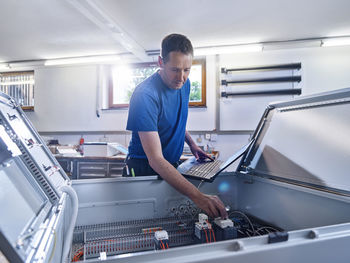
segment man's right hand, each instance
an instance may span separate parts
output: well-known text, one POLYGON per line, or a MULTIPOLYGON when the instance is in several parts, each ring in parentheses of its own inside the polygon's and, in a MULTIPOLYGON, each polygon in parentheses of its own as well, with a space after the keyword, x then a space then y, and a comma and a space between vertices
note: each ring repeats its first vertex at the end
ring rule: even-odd
POLYGON ((206 212, 209 216, 214 218, 219 217, 226 219, 228 216, 225 207, 223 203, 219 198, 218 196, 214 195, 208 195, 200 193, 202 194, 197 197, 192 199, 192 200, 198 207, 206 212))
POLYGON ((222 202, 217 196, 213 195, 207 195, 202 193, 191 183, 186 179, 167 161, 163 157, 160 139, 158 133, 154 131, 148 132, 139 132, 140 139, 150 165, 159 175, 177 190, 181 193, 189 197, 199 208, 203 210, 211 217, 218 217, 227 218, 227 213, 224 206, 222 202))

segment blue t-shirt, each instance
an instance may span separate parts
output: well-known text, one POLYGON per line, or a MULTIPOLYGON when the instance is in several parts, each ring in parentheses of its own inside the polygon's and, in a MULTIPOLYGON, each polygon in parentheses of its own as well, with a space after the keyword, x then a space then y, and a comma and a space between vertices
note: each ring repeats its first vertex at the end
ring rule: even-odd
POLYGON ((136 87, 130 101, 128 120, 126 129, 132 131, 132 137, 129 146, 129 156, 133 158, 147 158, 142 146, 138 133, 140 131, 157 131, 160 138, 163 155, 168 162, 173 163, 178 161, 182 153, 184 144, 187 118, 188 114, 188 108, 190 88, 190 83, 188 79, 182 88, 177 90, 167 87, 161 78, 158 71, 151 76, 136 87))

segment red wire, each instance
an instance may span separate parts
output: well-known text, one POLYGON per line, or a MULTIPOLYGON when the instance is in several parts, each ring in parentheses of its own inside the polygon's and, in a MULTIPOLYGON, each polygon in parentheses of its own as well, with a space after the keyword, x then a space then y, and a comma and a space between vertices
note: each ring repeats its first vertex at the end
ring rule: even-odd
POLYGON ((213 239, 215 243, 216 242, 215 233, 212 228, 211 230, 213 235, 213 239))
POLYGON ((81 249, 77 250, 74 256, 72 261, 75 262, 79 260, 80 258, 84 253, 83 252, 84 248, 79 248, 81 249))
POLYGON ((208 220, 207 222, 206 220, 206 222, 208 225, 209 234, 210 236, 209 235, 210 239, 210 244, 212 242, 211 238, 212 239, 211 235, 212 231, 211 225, 208 220))
POLYGON ((208 243, 208 238, 207 234, 206 229, 203 228, 206 238, 206 243, 208 243))
POLYGON ((150 239, 149 246, 152 246, 152 231, 150 228, 149 232, 150 236, 150 239))
POLYGON ((211 224, 207 221, 206 220, 207 223, 210 227, 209 232, 210 230, 210 243, 211 241, 211 233, 213 235, 213 239, 215 243, 216 242, 215 233, 213 229, 211 224))
POLYGON ((161 243, 160 247, 164 250, 165 249, 164 242, 163 244, 162 240, 160 240, 160 245, 161 243))

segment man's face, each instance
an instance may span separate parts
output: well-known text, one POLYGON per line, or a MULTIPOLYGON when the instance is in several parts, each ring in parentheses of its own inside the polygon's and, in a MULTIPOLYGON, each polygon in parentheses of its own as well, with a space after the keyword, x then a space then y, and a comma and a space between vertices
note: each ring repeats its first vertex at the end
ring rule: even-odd
POLYGON ((184 54, 180 52, 173 51, 168 54, 168 59, 165 64, 164 61, 160 56, 159 59, 160 71, 160 75, 163 81, 169 88, 174 89, 179 89, 183 86, 187 79, 189 75, 192 63, 192 54, 184 54))

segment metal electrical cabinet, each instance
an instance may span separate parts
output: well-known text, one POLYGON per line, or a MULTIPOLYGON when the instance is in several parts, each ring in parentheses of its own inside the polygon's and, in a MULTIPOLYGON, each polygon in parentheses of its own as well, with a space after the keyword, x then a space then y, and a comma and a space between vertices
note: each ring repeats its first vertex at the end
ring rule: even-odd
MULTIPOLYGON (((14 100, 1 92, 0 97, 0 205, 0 249, 10 262, 60 262, 62 258, 64 238, 71 236, 72 230, 67 231, 70 225, 71 230, 73 225, 68 220, 75 220, 71 215, 70 202, 66 202, 68 198, 66 192, 73 196, 75 192, 68 186, 70 182, 67 176, 43 141, 27 119, 24 113, 14 100)), ((67 241, 66 252, 68 256, 69 249, 67 241)), ((77 211, 77 201, 74 206, 77 211)))
MULTIPOLYGON (((201 184, 200 190, 205 193, 218 195, 230 209, 230 213, 244 213, 250 217, 269 224, 280 231, 263 234, 257 228, 251 237, 200 244, 194 244, 192 237, 193 231, 192 225, 199 211, 192 202, 177 192, 164 181, 154 176, 130 178, 111 178, 73 181, 72 185, 79 199, 79 209, 74 231, 70 259, 88 262, 98 262, 102 260, 109 262, 301 262, 348 262, 350 257, 350 196, 350 182, 349 178, 350 164, 350 88, 307 97, 301 97, 289 102, 270 104, 266 110, 253 136, 256 141, 242 158, 236 172, 219 175, 214 182, 201 184), (169 249, 153 250, 151 229, 166 228, 169 233, 169 249)), ((17 123, 14 119, 22 120, 31 132, 36 134, 19 109, 14 107, 4 95, 1 106, 1 158, 0 181, 10 191, 1 192, 0 241, 1 249, 6 256, 20 255, 16 258, 28 262, 63 262, 66 253, 64 241, 70 245, 68 224, 76 220, 70 218, 75 209, 75 202, 66 202, 67 197, 73 201, 75 196, 62 186, 70 183, 61 169, 55 169, 58 183, 52 182, 52 176, 46 170, 48 166, 58 166, 54 161, 51 165, 52 154, 43 146, 35 146, 46 152, 44 160, 38 159, 38 151, 22 151, 29 137, 22 130, 8 129, 17 123), (26 156, 36 161, 36 166, 46 181, 41 183, 25 165, 26 156), (51 187, 53 193, 45 190, 44 183, 51 187), (16 210, 17 203, 24 207, 16 210), (41 217, 37 218, 41 211, 45 211, 41 217), (35 220, 36 228, 30 228, 35 220)), ((34 135, 35 143, 41 144, 40 137, 34 135)), ((199 181, 190 181, 196 185, 199 181)))

